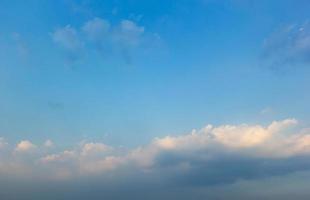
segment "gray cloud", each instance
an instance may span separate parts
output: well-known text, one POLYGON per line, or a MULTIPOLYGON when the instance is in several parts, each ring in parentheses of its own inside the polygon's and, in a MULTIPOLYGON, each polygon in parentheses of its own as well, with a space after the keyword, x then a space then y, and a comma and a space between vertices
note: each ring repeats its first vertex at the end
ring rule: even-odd
POLYGON ((281 176, 300 171, 309 170, 310 168, 309 156, 301 156, 286 158, 279 158, 275 159, 267 158, 256 158, 245 156, 241 156, 237 154, 215 154, 206 159, 198 158, 205 156, 209 152, 200 152, 198 156, 196 151, 196 153, 185 157, 173 155, 164 155, 160 162, 159 169, 174 169, 168 173, 173 175, 169 181, 180 186, 196 187, 232 184, 239 180, 253 180, 277 176, 281 176))

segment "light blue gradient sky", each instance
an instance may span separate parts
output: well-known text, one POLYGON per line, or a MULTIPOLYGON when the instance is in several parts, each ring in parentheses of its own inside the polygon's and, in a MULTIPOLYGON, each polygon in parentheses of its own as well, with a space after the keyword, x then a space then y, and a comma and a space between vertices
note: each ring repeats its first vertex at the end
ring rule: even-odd
MULTIPOLYGON (((10 141, 15 142, 26 138, 38 143, 50 139, 60 146, 79 142, 84 139, 102 141, 109 144, 127 146, 134 146, 146 143, 155 137, 186 132, 195 127, 202 127, 206 124, 262 123, 266 124, 275 119, 296 118, 305 125, 310 122, 310 97, 309 60, 296 58, 286 62, 286 53, 277 55, 268 55, 264 46, 264 41, 282 37, 282 30, 290 26, 305 26, 309 32, 310 3, 304 0, 262 1, 231 0, 217 1, 213 0, 175 1, 158 0, 142 1, 127 0, 123 1, 42 1, 35 0, 22 1, 1 0, 0 12, 0 135, 10 141), (97 17, 109 21, 112 27, 118 27, 122 20, 130 20, 144 30, 139 45, 132 48, 123 47, 118 43, 110 45, 117 50, 113 51, 109 48, 102 50, 88 40, 82 30, 83 25, 97 17), (76 31, 82 47, 73 58, 68 58, 67 52, 53 40, 53 34, 68 25, 76 31)), ((309 59, 309 45, 306 50, 309 59)))

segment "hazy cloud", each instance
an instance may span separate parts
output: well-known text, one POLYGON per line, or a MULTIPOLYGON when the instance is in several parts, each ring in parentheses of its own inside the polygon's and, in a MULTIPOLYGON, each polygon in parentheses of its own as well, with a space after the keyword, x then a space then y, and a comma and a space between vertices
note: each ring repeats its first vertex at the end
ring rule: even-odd
POLYGON ((138 25, 132 21, 128 20, 122 20, 118 28, 119 28, 117 33, 116 34, 116 39, 123 45, 125 45, 134 46, 139 44, 141 40, 141 36, 142 36, 145 30, 144 31, 144 27, 138 25))
POLYGON ((50 148, 54 147, 54 143, 50 140, 49 139, 44 142, 44 147, 50 148))
POLYGON ((272 33, 269 37, 265 39, 264 44, 264 50, 263 55, 273 66, 278 67, 285 65, 300 64, 309 64, 310 60, 310 25, 309 20, 305 22, 300 24, 293 24, 282 27, 272 33))
POLYGON ((96 17, 86 22, 79 28, 73 28, 72 26, 68 25, 62 28, 57 29, 52 35, 54 41, 62 47, 72 59, 78 59, 81 55, 82 49, 90 52, 93 48, 101 54, 104 55, 108 55, 113 54, 121 57, 125 62, 130 63, 132 59, 132 53, 139 48, 143 48, 150 41, 154 42, 154 39, 158 40, 158 35, 156 34, 146 32, 144 27, 131 20, 124 19, 119 22, 120 23, 112 24, 109 20, 96 17))
POLYGON ((29 54, 29 50, 28 46, 20 34, 16 32, 15 31, 12 35, 13 39, 15 42, 18 55, 22 58, 27 58, 29 54))
POLYGON ((65 53, 66 59, 71 62, 71 61, 75 61, 81 56, 81 52, 83 48, 83 44, 80 38, 78 31, 74 28, 69 25, 66 26, 61 28, 56 29, 55 32, 52 33, 52 37, 53 41, 61 47, 62 47, 65 53))
POLYGON ((109 37, 108 33, 109 34, 111 26, 109 21, 99 18, 95 18, 93 19, 88 21, 83 25, 82 29, 86 34, 89 39, 95 42, 103 42, 106 38, 104 37, 109 37))

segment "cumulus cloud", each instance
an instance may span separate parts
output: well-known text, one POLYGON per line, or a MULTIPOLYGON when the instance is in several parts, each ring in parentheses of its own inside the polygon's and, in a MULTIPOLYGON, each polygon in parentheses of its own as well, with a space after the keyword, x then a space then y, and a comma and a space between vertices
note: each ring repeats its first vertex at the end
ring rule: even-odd
MULTIPOLYGON (((194 130, 187 134, 176 136, 168 136, 155 139, 147 145, 128 150, 112 147, 103 143, 95 142, 82 143, 74 148, 52 154, 42 151, 35 157, 31 157, 31 163, 37 163, 35 167, 37 171, 49 171, 42 177, 68 179, 81 176, 112 174, 121 174, 125 177, 137 172, 146 178, 161 176, 165 177, 166 181, 176 184, 193 185, 211 185, 232 183, 241 179, 256 179, 271 176, 277 176, 310 169, 310 129, 299 129, 297 119, 286 119, 281 121, 275 121, 266 126, 255 124, 226 125, 216 126, 208 125, 199 130, 194 130)), ((21 142, 16 146, 16 151, 28 151, 36 147, 30 142, 26 140, 21 142)))
POLYGON ((295 131, 299 121, 292 119, 287 119, 280 121, 274 121, 269 126, 243 124, 239 125, 224 125, 216 127, 209 125, 199 130, 193 130, 191 133, 179 136, 168 136, 161 138, 155 138, 150 144, 125 152, 121 152, 114 148, 102 143, 85 143, 80 148, 68 153, 67 151, 59 154, 48 155, 41 159, 46 164, 53 162, 63 163, 64 162, 70 162, 75 169, 81 174, 96 173, 103 173, 106 171, 117 170, 121 168, 135 168, 144 171, 167 173, 171 168, 174 172, 169 175, 180 172, 176 177, 183 178, 187 180, 201 180, 195 176, 202 173, 204 178, 209 181, 202 181, 208 184, 213 184, 219 182, 231 182, 240 178, 264 177, 266 174, 271 175, 283 174, 309 168, 310 166, 306 159, 310 152, 310 132, 306 129, 295 131), (233 170, 224 167, 228 164, 235 167, 240 166, 240 168, 233 170), (219 174, 223 173, 224 178, 212 175, 215 170, 219 174), (261 173, 256 173, 255 170, 261 170, 261 173))
POLYGON ((36 145, 35 145, 29 141, 27 140, 23 140, 21 141, 17 144, 17 145, 15 149, 16 152, 30 152, 34 150, 35 148, 36 150, 36 145))
MULTIPOLYGON (((10 187, 16 191, 20 189, 24 195, 19 198, 16 192, 6 194, 14 199, 24 199, 26 194, 31 199, 53 198, 62 199, 84 199, 87 193, 87 198, 98 199, 196 199, 204 197, 208 199, 228 199, 232 197, 236 199, 244 198, 249 199, 259 196, 255 187, 270 182, 274 182, 278 179, 285 180, 287 184, 294 180, 295 174, 310 171, 310 128, 299 128, 299 122, 295 119, 286 119, 279 121, 274 121, 267 125, 254 124, 224 125, 216 126, 208 125, 198 130, 193 130, 189 133, 181 135, 155 138, 148 144, 132 149, 113 147, 101 142, 83 142, 65 150, 58 150, 54 148, 52 153, 42 145, 37 147, 27 140, 21 141, 13 151, 28 152, 32 149, 36 149, 36 154, 15 154, 9 151, 0 151, 0 177, 10 182, 0 182, 2 188, 13 182, 10 187), (32 183, 33 188, 45 191, 36 196, 35 190, 21 183, 32 183), (66 197, 67 193, 70 189, 70 195, 66 197), (246 193, 240 192, 247 188, 246 193), (221 195, 224 190, 226 195, 221 195), (247 196, 250 192, 253 196, 247 196), (251 184, 253 188, 248 187, 251 184)), ((307 180, 299 177, 296 180, 307 180)), ((301 183, 308 185, 308 181, 301 183)), ((294 190, 290 194, 298 191, 294 190)))
POLYGON ((310 150, 307 146, 309 141, 307 133, 288 136, 285 133, 289 128, 297 125, 297 120, 293 119, 288 119, 286 120, 272 122, 269 126, 265 127, 258 125, 248 125, 244 124, 236 126, 234 125, 226 125, 215 127, 208 125, 204 128, 198 131, 194 129, 190 134, 174 137, 169 136, 162 138, 156 138, 150 145, 132 151, 130 156, 143 166, 150 166, 156 163, 156 156, 159 156, 163 152, 172 152, 183 153, 205 151, 207 154, 215 152, 235 152, 241 154, 247 154, 256 157, 284 157, 296 154, 308 152, 310 150), (307 148, 298 148, 302 144, 302 146, 307 148))
POLYGON ((264 44, 264 50, 263 54, 273 65, 278 66, 288 65, 295 64, 309 64, 310 60, 310 25, 309 20, 305 22, 300 24, 292 24, 281 28, 272 33, 269 37, 265 39, 264 44))

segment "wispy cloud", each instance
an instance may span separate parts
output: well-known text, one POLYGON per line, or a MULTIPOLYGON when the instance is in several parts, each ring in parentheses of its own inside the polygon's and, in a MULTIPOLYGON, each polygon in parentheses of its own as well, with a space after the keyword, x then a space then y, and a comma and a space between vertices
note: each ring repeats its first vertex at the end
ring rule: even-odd
POLYGON ((89 39, 93 42, 105 43, 105 40, 109 40, 108 37, 110 37, 109 34, 111 27, 110 22, 104 19, 98 18, 94 18, 94 19, 87 21, 82 27, 82 31, 84 31, 88 38, 89 39))
POLYGON ((119 23, 113 24, 108 20, 96 17, 86 22, 79 28, 74 28, 70 25, 57 29, 52 35, 54 41, 62 47, 67 53, 69 58, 76 60, 80 58, 82 51, 86 51, 90 52, 94 49, 102 55, 116 54, 122 58, 127 64, 131 63, 132 58, 132 52, 148 43, 148 39, 151 35, 155 37, 151 39, 155 39, 158 40, 158 36, 152 33, 146 32, 144 27, 138 24, 133 21, 125 19, 120 21, 119 23))
POLYGON ((15 43, 18 56, 19 56, 23 59, 27 58, 29 54, 29 48, 25 41, 22 37, 20 33, 16 32, 15 31, 12 35, 13 39, 15 43))
POLYGON ((52 37, 53 41, 61 47, 62 47, 65 52, 66 57, 67 61, 74 61, 80 57, 81 56, 81 52, 83 48, 83 44, 76 29, 72 27, 69 25, 66 26, 61 28, 56 29, 54 33, 52 33, 52 37))
POLYGON ((296 66, 296 64, 310 64, 310 25, 309 20, 303 23, 287 25, 273 32, 269 37, 265 39, 264 44, 264 49, 263 53, 265 59, 266 57, 273 67, 281 68, 281 66, 292 65, 296 66))

